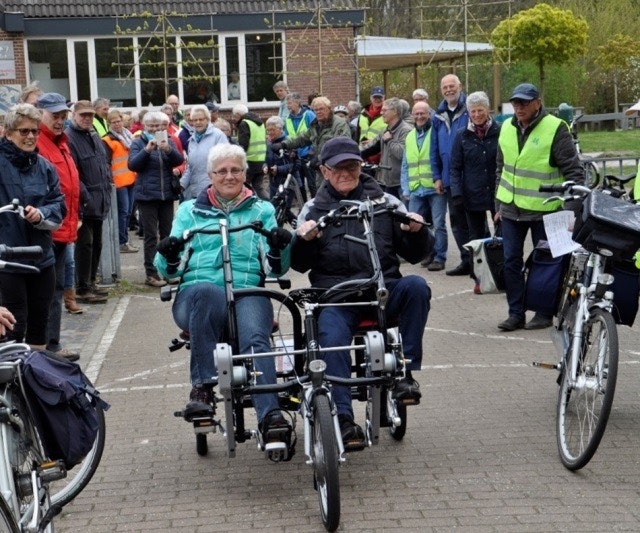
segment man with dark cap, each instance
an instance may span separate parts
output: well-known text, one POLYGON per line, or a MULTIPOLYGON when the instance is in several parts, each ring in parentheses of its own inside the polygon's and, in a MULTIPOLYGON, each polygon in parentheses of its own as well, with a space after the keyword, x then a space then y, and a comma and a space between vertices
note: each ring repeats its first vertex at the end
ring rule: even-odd
MULTIPOLYGON (((385 96, 385 92, 383 86, 374 86, 370 93, 370 103, 363 108, 358 119, 356 137, 361 147, 364 147, 386 129, 386 125, 383 119, 381 112, 385 96)), ((372 164, 378 164, 382 155, 378 153, 368 157, 366 161, 372 164)))
POLYGON ((52 232, 56 276, 55 291, 50 307, 47 329, 47 349, 73 361, 79 359, 79 354, 62 348, 60 340, 61 332, 61 320, 63 293, 65 299, 72 299, 75 313, 83 311, 76 305, 74 289, 64 289, 65 271, 65 260, 68 246, 76 242, 79 212, 80 185, 78 171, 71 155, 64 130, 69 110, 64 96, 56 93, 45 93, 38 97, 37 106, 40 110, 43 118, 40 124, 40 134, 37 139, 38 152, 56 168, 60 183, 60 189, 63 194, 66 207, 66 214, 59 228, 52 232))
POLYGON ((507 319, 498 324, 498 328, 504 331, 513 331, 519 329, 540 329, 552 325, 552 317, 536 313, 532 319, 525 324, 524 296, 525 282, 523 271, 524 243, 527 234, 530 230, 534 247, 541 240, 547 240, 542 218, 544 214, 562 209, 562 203, 558 201, 543 203, 553 194, 539 192, 539 185, 561 183, 566 179, 581 183, 585 177, 567 123, 548 113, 542 103, 538 89, 530 83, 522 83, 515 88, 510 98, 515 113, 513 117, 503 123, 499 136, 497 156, 496 209, 496 219, 501 220, 505 264, 504 271, 506 293, 509 310, 507 319))
MULTIPOLYGON (((363 240, 363 226, 358 220, 344 220, 339 227, 329 225, 320 231, 314 226, 320 217, 339 206, 341 200, 366 200, 389 205, 402 212, 407 212, 400 200, 384 192, 379 184, 367 174, 361 172, 362 160, 358 144, 349 137, 335 137, 324 144, 319 156, 320 170, 326 181, 314 198, 305 204, 298 218, 298 227, 293 241, 291 267, 300 272, 310 271, 309 278, 313 287, 330 288, 345 280, 370 278, 372 269, 367 248, 346 238, 346 234, 363 240)), ((394 390, 395 397, 406 405, 418 405, 421 396, 418 383, 413 379, 412 372, 421 370, 422 352, 422 338, 430 307, 430 290, 424 278, 414 275, 403 277, 399 268, 399 256, 412 263, 417 263, 432 250, 434 240, 419 214, 407 213, 407 217, 417 221, 402 225, 389 213, 381 213, 375 217, 375 230, 376 245, 386 286, 389 291, 385 316, 391 321, 397 320, 404 345, 404 352, 410 361, 405 376, 394 390)), ((323 348, 350 345, 360 319, 370 310, 365 306, 336 306, 322 308, 318 318, 319 343, 323 348)), ((360 426, 354 422, 350 387, 334 386, 332 392, 337 409, 342 438, 346 449, 358 449, 364 445, 364 434, 360 426)), ((328 374, 346 378, 351 376, 351 360, 348 350, 323 354, 328 374)))

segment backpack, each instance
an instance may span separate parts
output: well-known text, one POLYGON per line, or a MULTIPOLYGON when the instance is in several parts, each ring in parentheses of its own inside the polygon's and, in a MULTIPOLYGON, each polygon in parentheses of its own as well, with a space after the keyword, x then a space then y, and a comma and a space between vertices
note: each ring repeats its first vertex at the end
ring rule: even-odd
POLYGON ((99 428, 99 419, 96 410, 96 404, 106 411, 110 405, 99 398, 99 394, 77 364, 41 351, 32 351, 25 358, 23 364, 23 372, 26 394, 33 412, 37 429, 46 453, 50 459, 63 461, 68 470, 82 461, 94 444, 99 428))

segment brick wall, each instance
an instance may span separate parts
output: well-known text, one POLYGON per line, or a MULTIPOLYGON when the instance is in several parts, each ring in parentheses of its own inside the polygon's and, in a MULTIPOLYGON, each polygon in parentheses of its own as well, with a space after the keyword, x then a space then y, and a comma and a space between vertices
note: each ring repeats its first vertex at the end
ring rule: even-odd
POLYGON ((350 100, 357 99, 356 88, 357 73, 354 46, 354 33, 352 28, 320 28, 308 27, 301 29, 288 29, 285 34, 287 61, 287 78, 289 89, 300 94, 304 98, 311 93, 318 92, 330 99, 333 105, 345 104, 350 100))
POLYGON ((12 79, 4 79, 0 80, 0 85, 13 85, 17 84, 22 86, 26 84, 26 79, 25 58, 22 34, 10 33, 0 30, 0 41, 10 41, 13 43, 16 77, 12 79))

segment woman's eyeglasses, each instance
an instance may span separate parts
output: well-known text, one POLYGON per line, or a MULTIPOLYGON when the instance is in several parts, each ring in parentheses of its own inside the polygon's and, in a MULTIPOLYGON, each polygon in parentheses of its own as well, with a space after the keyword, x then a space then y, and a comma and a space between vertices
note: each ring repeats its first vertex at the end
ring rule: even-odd
POLYGON ((230 169, 223 169, 215 171, 210 171, 216 176, 221 178, 226 176, 230 174, 235 178, 240 177, 244 171, 244 169, 240 168, 232 168, 230 169))

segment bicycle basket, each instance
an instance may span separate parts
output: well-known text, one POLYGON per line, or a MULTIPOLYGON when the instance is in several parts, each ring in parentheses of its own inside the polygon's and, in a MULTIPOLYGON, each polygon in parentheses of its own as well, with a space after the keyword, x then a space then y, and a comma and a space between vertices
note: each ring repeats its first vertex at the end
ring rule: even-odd
POLYGON ((618 199, 599 191, 592 191, 583 202, 580 214, 576 221, 572 238, 583 246, 586 250, 597 253, 603 248, 611 251, 614 257, 625 258, 631 258, 640 247, 640 206, 618 199))

